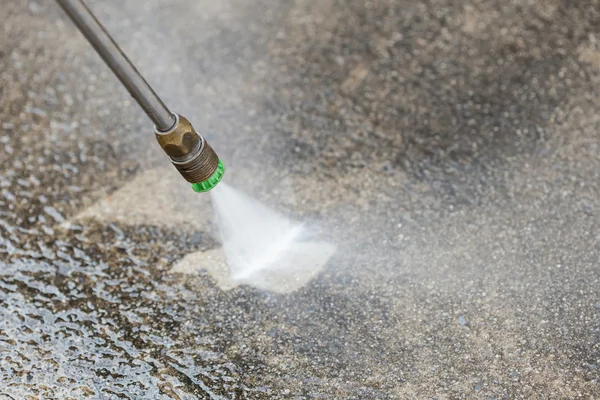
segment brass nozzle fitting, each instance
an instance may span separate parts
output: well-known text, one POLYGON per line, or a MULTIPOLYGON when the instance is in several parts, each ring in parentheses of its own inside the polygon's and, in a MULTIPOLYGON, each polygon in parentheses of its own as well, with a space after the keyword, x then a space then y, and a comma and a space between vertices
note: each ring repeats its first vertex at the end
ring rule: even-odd
POLYGON ((172 163, 184 178, 189 182, 193 184, 194 190, 201 191, 209 190, 219 182, 223 173, 223 167, 217 155, 204 138, 196 132, 189 121, 181 115, 175 114, 176 121, 173 127, 169 130, 165 132, 155 131, 156 138, 162 148, 170 158, 172 163), (201 185, 202 189, 198 190, 201 185))

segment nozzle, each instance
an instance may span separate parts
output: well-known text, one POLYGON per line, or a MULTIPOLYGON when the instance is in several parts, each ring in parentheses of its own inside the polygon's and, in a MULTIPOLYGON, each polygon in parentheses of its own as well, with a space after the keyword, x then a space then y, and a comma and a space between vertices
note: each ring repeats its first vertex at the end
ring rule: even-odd
POLYGON ((188 182, 192 183, 192 188, 197 192, 204 192, 212 189, 219 183, 224 173, 224 166, 212 148, 203 137, 196 132, 189 121, 185 117, 175 114, 176 121, 172 128, 164 132, 159 131, 155 129, 155 135, 160 145, 170 158, 173 165, 188 182))

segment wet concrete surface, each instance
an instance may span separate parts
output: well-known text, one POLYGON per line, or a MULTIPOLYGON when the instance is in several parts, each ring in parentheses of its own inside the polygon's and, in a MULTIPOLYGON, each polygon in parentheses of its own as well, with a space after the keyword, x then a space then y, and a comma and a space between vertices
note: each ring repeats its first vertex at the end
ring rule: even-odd
POLYGON ((316 228, 315 236, 337 245, 337 252, 318 275, 292 293, 278 293, 245 285, 225 289, 201 267, 189 275, 172 271, 184 258, 219 250, 208 197, 194 194, 171 170, 153 139, 149 122, 52 1, 5 0, 0 8, 3 24, 0 48, 0 399, 44 398, 431 399, 600 398, 600 96, 600 3, 596 1, 523 0, 511 1, 365 1, 307 0, 285 1, 88 1, 164 99, 205 133, 228 166, 227 183, 316 228))

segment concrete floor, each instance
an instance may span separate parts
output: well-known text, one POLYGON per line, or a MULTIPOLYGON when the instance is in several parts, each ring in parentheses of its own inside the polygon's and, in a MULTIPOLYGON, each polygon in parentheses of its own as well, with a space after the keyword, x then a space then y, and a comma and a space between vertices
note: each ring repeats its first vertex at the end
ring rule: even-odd
POLYGON ((226 287, 200 267, 186 274, 172 272, 187 257, 201 257, 219 247, 208 196, 194 194, 172 169, 151 136, 151 124, 52 1, 4 0, 1 7, 0 73, 0 399, 58 398, 211 399, 587 399, 600 398, 600 11, 599 1, 521 0, 508 1, 402 0, 191 1, 89 0, 90 5, 170 106, 190 119, 209 138, 228 166, 227 183, 316 228, 314 236, 335 244, 338 250, 323 270, 295 290, 284 293, 242 285, 226 287))

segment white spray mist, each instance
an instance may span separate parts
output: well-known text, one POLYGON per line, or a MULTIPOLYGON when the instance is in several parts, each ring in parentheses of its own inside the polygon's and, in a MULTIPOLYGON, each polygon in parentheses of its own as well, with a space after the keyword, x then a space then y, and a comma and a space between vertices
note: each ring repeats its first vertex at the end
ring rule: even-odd
POLYGON ((276 268, 281 257, 294 243, 303 229, 301 224, 295 222, 281 215, 241 192, 221 182, 211 192, 214 208, 219 226, 224 250, 230 270, 233 279, 242 280, 264 269, 276 268))

